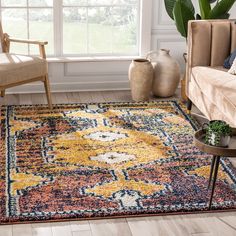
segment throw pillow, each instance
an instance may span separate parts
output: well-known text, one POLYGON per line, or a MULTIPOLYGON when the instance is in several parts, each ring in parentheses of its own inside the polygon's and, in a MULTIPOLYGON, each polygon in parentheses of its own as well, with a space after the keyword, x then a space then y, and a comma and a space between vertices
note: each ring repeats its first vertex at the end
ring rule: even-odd
POLYGON ((236 50, 232 53, 231 54, 224 62, 224 68, 229 69, 230 69, 233 63, 235 58, 236 58, 236 50))
POLYGON ((231 74, 236 75, 236 58, 235 58, 231 67, 229 71, 227 71, 231 74))

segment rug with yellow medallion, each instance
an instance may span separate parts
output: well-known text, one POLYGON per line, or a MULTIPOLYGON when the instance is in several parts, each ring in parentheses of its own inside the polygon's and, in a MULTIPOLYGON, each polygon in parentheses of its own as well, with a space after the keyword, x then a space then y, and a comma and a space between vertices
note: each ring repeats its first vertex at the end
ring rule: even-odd
MULTIPOLYGON (((31 220, 53 220, 77 218, 108 217, 185 212, 192 212, 208 210, 209 192, 207 188, 211 156, 200 152, 193 144, 193 135, 196 129, 196 124, 193 119, 186 115, 184 106, 176 101, 163 101, 152 103, 75 104, 55 106, 53 111, 49 111, 46 106, 6 106, 1 108, 0 183, 0 223, 15 222, 31 220)), ((235 208, 236 202, 235 188, 236 184, 236 170, 227 159, 222 159, 213 205, 213 209, 222 210, 235 208)))

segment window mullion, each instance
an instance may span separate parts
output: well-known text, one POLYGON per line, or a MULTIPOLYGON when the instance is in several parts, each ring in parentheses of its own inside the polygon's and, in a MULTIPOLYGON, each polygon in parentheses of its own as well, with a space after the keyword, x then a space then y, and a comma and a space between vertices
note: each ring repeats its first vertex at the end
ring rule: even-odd
MULTIPOLYGON (((0 19, 2 22, 2 10, 0 10, 0 19)), ((0 0, 0 9, 2 9, 2 0, 0 0)))
POLYGON ((63 5, 63 0, 56 0, 58 1, 53 1, 53 12, 54 30, 54 51, 55 56, 62 56, 63 52, 63 5))
POLYGON ((86 32, 87 36, 86 34, 86 38, 87 46, 86 44, 87 50, 87 54, 91 53, 89 51, 89 42, 90 44, 89 39, 89 14, 88 13, 89 9, 88 4, 87 2, 86 11, 86 17, 87 17, 86 21, 86 25, 87 29, 86 28, 87 31, 86 32))
MULTIPOLYGON (((112 31, 112 45, 110 46, 112 46, 111 50, 113 50, 111 52, 113 55, 114 51, 114 18, 112 14, 111 13, 112 17, 111 19, 112 31)), ((112 3, 112 7, 110 8, 112 12, 113 10, 114 12, 114 3, 112 3)))
POLYGON ((140 55, 140 56, 144 56, 150 51, 151 47, 151 35, 152 17, 152 1, 150 0, 148 1, 144 0, 140 0, 141 5, 140 12, 140 25, 139 40, 140 49, 139 47, 140 55))
MULTIPOLYGON (((27 12, 27 37, 29 40, 30 36, 30 28, 29 23, 30 25, 29 20, 30 22, 29 15, 29 0, 27 0, 26 4, 27 2, 27 10, 26 8, 27 12)), ((27 46, 28 54, 30 54, 30 45, 28 44, 27 46)))

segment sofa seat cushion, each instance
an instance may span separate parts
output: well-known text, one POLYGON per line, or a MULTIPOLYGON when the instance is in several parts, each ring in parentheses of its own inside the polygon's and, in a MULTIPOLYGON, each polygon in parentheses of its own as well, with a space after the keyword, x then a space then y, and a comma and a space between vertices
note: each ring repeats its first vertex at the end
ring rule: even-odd
POLYGON ((222 71, 227 72, 228 72, 228 69, 227 69, 222 66, 215 66, 213 67, 207 67, 209 68, 222 71))
POLYGON ((0 86, 5 86, 7 85, 25 81, 26 80, 37 78, 47 74, 47 64, 46 60, 39 57, 33 56, 18 55, 14 54, 4 53, 0 53, 0 86))
POLYGON ((236 76, 223 71, 218 68, 203 67, 194 67, 192 70, 192 74, 191 78, 198 88, 204 95, 208 100, 218 108, 218 110, 222 112, 229 120, 234 121, 236 120, 236 76))

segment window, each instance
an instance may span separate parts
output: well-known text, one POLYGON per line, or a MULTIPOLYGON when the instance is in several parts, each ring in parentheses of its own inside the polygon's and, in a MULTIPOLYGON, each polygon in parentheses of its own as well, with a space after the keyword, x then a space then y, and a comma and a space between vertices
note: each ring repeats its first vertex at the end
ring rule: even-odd
MULTIPOLYGON (((0 0, 1 15, 4 31, 9 33, 13 37, 38 39, 50 41, 47 47, 47 54, 54 56, 116 56, 139 55, 140 45, 139 39, 141 20, 140 0, 47 0, 0 0)), ((16 44, 12 44, 14 52, 36 54, 38 49, 34 46, 16 44)))
MULTIPOLYGON (((4 31, 11 35, 12 37, 23 38, 27 38, 47 40, 50 46, 47 49, 47 53, 54 54, 53 14, 53 0, 0 0, 1 8, 1 15, 4 31)), ((25 53, 38 54, 38 48, 35 46, 28 46, 24 44, 17 44, 13 43, 12 46, 12 51, 19 53, 25 53)))

